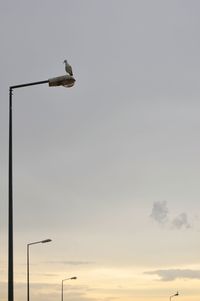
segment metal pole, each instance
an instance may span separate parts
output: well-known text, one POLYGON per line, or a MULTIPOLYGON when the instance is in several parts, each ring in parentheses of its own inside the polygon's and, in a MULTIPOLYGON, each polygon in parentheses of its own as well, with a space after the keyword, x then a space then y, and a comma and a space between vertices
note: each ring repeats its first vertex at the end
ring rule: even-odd
POLYGON ((14 86, 10 86, 9 91, 9 157, 8 178, 8 301, 14 301, 14 271, 13 265, 14 267, 13 260, 13 166, 12 139, 12 97, 13 89, 18 88, 30 86, 34 85, 45 84, 49 82, 50 81, 46 80, 44 81, 36 82, 19 85, 14 86))
POLYGON ((14 300, 13 287, 13 183, 12 162, 12 88, 10 88, 9 91, 9 178, 9 182, 8 187, 9 185, 8 198, 8 233, 8 282, 8 301, 12 301, 14 300))
POLYGON ((64 280, 62 280, 61 293, 61 301, 63 301, 63 284, 64 280))
POLYGON ((29 244, 27 244, 27 301, 29 301, 30 297, 29 288, 29 244))
POLYGON ((36 85, 44 84, 49 83, 49 80, 43 80, 45 81, 41 81, 28 83, 17 85, 12 86, 9 88, 13 89, 25 87, 36 85))

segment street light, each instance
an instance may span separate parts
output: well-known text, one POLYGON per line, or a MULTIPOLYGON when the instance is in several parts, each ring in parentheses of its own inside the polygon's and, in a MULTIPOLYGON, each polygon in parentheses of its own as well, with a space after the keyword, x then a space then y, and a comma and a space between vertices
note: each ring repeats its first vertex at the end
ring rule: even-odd
POLYGON ((173 295, 171 295, 169 299, 171 300, 169 301, 171 301, 172 298, 176 296, 179 296, 179 292, 177 291, 178 292, 173 295))
POLYGON ((61 301, 63 301, 63 285, 64 281, 69 280, 75 280, 78 278, 76 277, 69 277, 71 278, 67 278, 62 280, 61 293, 61 301))
POLYGON ((67 75, 63 75, 65 76, 61 76, 42 81, 23 84, 12 86, 9 87, 9 168, 8 172, 9 176, 8 183, 8 301, 14 301, 14 291, 13 262, 13 177, 12 148, 12 95, 14 89, 26 87, 36 85, 45 84, 49 84, 50 87, 61 86, 70 88, 74 85, 75 81, 74 77, 67 75))
POLYGON ((30 299, 29 280, 29 249, 30 245, 32 245, 42 243, 47 243, 53 241, 50 239, 46 239, 44 240, 38 241, 27 244, 27 301, 31 300, 30 299))

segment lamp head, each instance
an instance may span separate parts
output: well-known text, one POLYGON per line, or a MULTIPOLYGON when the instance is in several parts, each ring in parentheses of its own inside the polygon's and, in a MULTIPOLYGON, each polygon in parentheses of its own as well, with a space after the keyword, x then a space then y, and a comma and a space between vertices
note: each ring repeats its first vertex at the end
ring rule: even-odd
POLYGON ((61 86, 67 87, 69 88, 73 86, 75 82, 75 80, 73 76, 67 75, 63 75, 65 76, 61 76, 49 79, 48 82, 49 80, 49 85, 50 87, 61 86))
POLYGON ((48 239, 41 241, 41 243, 47 243, 53 241, 51 239, 48 239))

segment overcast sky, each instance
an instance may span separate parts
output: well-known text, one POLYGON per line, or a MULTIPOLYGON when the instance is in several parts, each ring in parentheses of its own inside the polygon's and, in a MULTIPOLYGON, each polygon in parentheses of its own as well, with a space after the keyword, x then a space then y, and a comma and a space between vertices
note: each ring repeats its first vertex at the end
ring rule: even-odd
POLYGON ((200 201, 200 157, 200 84, 200 2, 196 0, 60 0, 54 1, 0 0, 0 142, 0 300, 7 301, 7 261, 8 119, 8 86, 43 80, 65 74, 63 60, 68 59, 73 68, 76 85, 72 88, 50 88, 46 85, 37 86, 14 90, 13 97, 13 162, 14 184, 14 241, 15 301, 26 301, 26 244, 51 237, 52 243, 31 247, 31 259, 30 276, 32 301, 56 301, 60 299, 61 280, 76 275, 78 280, 65 282, 65 298, 69 301, 101 301, 166 300, 179 289, 179 301, 198 301, 200 293, 200 201))

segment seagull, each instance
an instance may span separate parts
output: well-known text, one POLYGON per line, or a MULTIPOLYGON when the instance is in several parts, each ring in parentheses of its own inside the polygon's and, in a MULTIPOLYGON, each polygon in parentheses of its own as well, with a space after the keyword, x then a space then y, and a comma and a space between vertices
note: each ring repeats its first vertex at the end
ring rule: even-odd
POLYGON ((71 65, 68 65, 70 64, 66 61, 68 60, 64 60, 63 64, 64 62, 65 64, 65 71, 71 76, 73 76, 73 73, 71 65))

